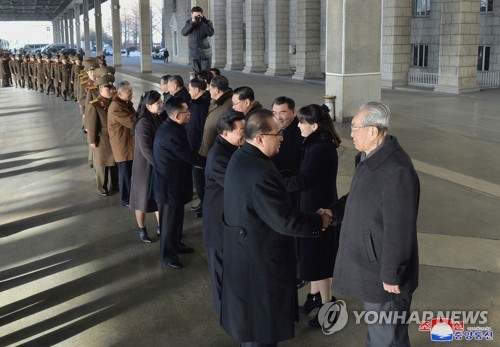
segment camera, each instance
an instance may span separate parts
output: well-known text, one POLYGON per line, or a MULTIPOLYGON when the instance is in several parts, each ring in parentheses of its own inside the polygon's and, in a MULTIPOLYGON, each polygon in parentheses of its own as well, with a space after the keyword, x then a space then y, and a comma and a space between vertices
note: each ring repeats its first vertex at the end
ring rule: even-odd
POLYGON ((203 16, 200 15, 195 17, 195 22, 197 23, 201 23, 203 20, 203 16))

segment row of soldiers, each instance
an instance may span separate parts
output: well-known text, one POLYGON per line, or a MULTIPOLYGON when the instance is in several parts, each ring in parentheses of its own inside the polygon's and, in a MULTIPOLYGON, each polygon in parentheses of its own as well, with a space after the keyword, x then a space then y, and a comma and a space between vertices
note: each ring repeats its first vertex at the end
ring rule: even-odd
MULTIPOLYGON (((81 75, 84 68, 82 64, 82 56, 78 54, 68 56, 63 54, 57 54, 53 56, 49 54, 40 54, 24 55, 18 54, 14 56, 4 53, 2 56, 2 63, 0 69, 0 73, 1 85, 5 87, 11 86, 33 90, 48 94, 51 92, 58 97, 62 97, 66 101, 70 99, 76 101, 80 92, 81 80, 87 74, 81 75)), ((101 57, 97 59, 100 66, 105 65, 105 60, 101 57)))

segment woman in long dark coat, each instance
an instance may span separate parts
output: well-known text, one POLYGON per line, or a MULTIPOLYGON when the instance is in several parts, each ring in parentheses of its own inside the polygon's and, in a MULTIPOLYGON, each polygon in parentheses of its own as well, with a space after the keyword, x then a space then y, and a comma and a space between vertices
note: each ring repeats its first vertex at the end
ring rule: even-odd
MULTIPOLYGON (((304 138, 301 163, 298 173, 294 176, 285 178, 285 185, 288 192, 300 192, 300 212, 314 212, 323 206, 329 205, 328 201, 334 201, 338 199, 336 187, 336 180, 338 165, 338 157, 336 148, 340 145, 340 138, 336 132, 327 107, 313 104, 301 108, 298 113, 299 127, 304 138)), ((332 300, 331 289, 333 272, 338 242, 338 232, 330 227, 318 238, 299 238, 299 252, 300 278, 309 281, 312 286, 306 302, 302 308, 303 313, 308 313, 313 309, 332 300)), ((308 323, 312 327, 319 326, 317 315, 308 323)))
POLYGON ((146 213, 155 212, 157 220, 159 219, 157 204, 150 196, 149 191, 151 174, 153 163, 153 144, 155 135, 163 120, 161 113, 163 104, 160 92, 152 90, 145 93, 141 98, 137 114, 137 120, 135 126, 135 143, 131 182, 130 201, 130 208, 134 209, 137 223, 139 228, 139 235, 143 242, 151 242, 145 225, 146 213))

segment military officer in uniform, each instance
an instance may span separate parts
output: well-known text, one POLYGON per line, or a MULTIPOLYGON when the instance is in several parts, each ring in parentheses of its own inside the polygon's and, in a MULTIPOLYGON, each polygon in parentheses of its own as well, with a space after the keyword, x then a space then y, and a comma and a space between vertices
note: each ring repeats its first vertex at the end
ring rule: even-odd
POLYGON ((96 80, 95 85, 99 91, 99 96, 90 101, 86 109, 87 140, 93 152, 93 162, 98 193, 103 196, 107 196, 110 190, 114 190, 117 186, 117 172, 109 139, 107 114, 111 99, 114 95, 114 76, 106 74, 96 80))

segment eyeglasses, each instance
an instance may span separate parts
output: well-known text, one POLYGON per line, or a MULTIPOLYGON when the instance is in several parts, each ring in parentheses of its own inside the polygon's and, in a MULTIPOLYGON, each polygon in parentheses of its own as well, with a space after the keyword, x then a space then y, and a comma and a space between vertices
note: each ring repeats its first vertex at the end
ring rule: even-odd
POLYGON ((243 102, 245 100, 240 100, 239 102, 231 104, 233 105, 231 106, 235 106, 243 102))
POLYGON ((186 111, 179 111, 178 114, 186 113, 190 114, 190 111, 188 110, 186 111))
POLYGON ((281 129, 279 132, 275 134, 269 133, 262 133, 261 135, 273 136, 283 138, 283 132, 281 129))
POLYGON ((352 125, 349 127, 351 127, 351 131, 355 131, 360 129, 372 126, 373 125, 366 125, 358 127, 356 127, 352 125))

